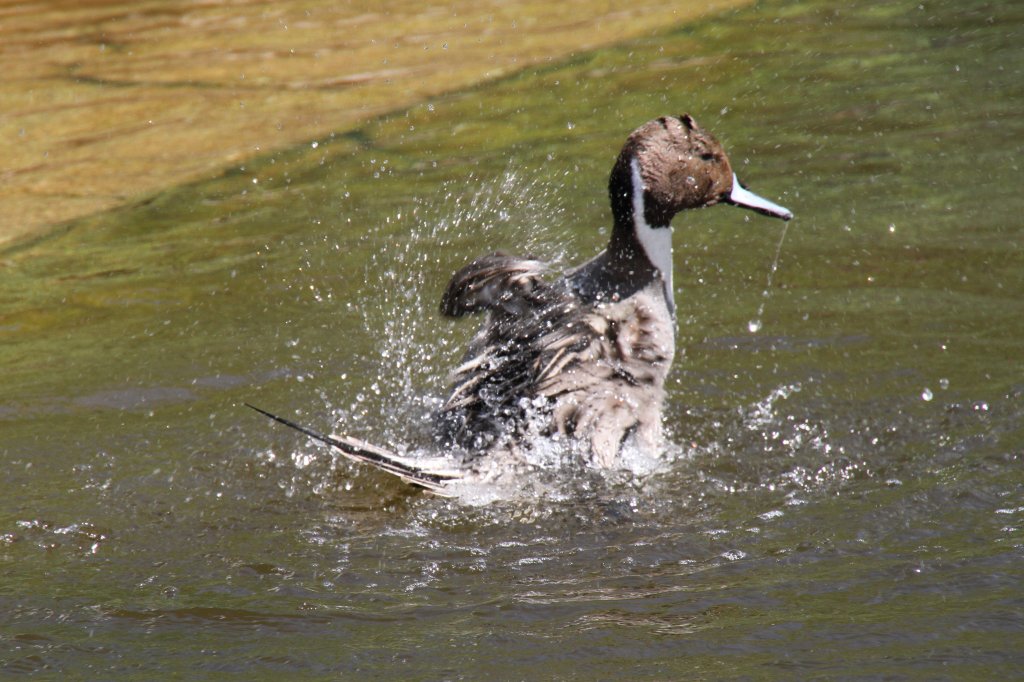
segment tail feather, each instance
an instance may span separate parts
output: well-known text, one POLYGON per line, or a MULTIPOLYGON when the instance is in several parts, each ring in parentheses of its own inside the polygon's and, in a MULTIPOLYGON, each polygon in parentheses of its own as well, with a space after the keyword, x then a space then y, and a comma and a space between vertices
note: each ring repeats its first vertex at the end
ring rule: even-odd
POLYGON ((396 476, 406 482, 443 496, 451 495, 445 488, 446 481, 460 478, 461 474, 458 470, 447 467, 427 470, 415 459, 401 456, 394 452, 350 436, 332 435, 324 435, 290 420, 274 414, 248 403, 244 403, 247 407, 308 436, 320 442, 331 446, 347 458, 353 461, 364 464, 396 476))

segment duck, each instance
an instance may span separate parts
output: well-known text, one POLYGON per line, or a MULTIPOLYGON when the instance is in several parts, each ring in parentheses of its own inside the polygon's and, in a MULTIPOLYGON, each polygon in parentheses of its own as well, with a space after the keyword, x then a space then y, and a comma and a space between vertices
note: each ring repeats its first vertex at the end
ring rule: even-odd
POLYGON ((348 436, 325 436, 249 404, 252 408, 334 447, 346 456, 391 473, 416 486, 443 494, 450 482, 476 472, 508 469, 526 461, 528 450, 540 442, 554 441, 565 445, 585 467, 614 470, 631 449, 654 454, 663 448, 662 413, 666 396, 665 384, 674 360, 676 317, 673 283, 672 219, 683 211, 727 204, 788 222, 793 212, 750 191, 738 178, 721 144, 689 114, 656 118, 631 131, 612 167, 608 184, 612 218, 611 237, 605 249, 586 262, 558 275, 548 262, 498 251, 480 256, 454 273, 441 296, 440 311, 447 318, 482 316, 482 322, 450 376, 451 388, 434 417, 434 437, 441 451, 458 453, 458 457, 410 458, 348 436))

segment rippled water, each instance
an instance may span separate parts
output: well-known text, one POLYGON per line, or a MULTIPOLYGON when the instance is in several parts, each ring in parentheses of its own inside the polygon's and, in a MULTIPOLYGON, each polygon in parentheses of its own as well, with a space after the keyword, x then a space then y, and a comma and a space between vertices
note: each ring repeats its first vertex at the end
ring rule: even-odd
POLYGON ((1022 12, 1019 4, 972 2, 774 3, 447 97, 131 207, 74 224, 0 261, 0 449, 5 457, 0 528, 0 662, 7 673, 59 672, 80 677, 366 677, 422 679, 825 678, 994 679, 1024 673, 1024 473, 1024 245, 1020 220, 1022 12), (764 296, 782 226, 723 207, 679 217, 675 231, 680 347, 666 420, 674 444, 667 470, 646 477, 558 479, 551 494, 478 506, 426 496, 344 462, 241 407, 245 399, 327 430, 338 421, 353 434, 412 449, 427 443, 425 419, 470 328, 440 319, 434 306, 450 272, 481 251, 499 247, 574 263, 595 253, 607 238, 606 174, 627 131, 657 114, 690 111, 720 137, 753 189, 795 210, 768 294, 764 296))

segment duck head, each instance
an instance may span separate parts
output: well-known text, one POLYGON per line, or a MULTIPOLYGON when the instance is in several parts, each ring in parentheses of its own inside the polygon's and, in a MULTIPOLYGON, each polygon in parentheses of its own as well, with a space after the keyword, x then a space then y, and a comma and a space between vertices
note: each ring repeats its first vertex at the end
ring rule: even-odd
POLYGON ((644 124, 629 136, 612 169, 609 186, 614 222, 611 241, 607 250, 612 262, 635 277, 659 279, 663 282, 665 302, 671 314, 675 313, 672 282, 672 263, 671 220, 681 210, 728 203, 785 220, 793 217, 790 211, 747 190, 739 182, 721 145, 712 135, 700 127, 689 114, 678 117, 662 117, 644 124))
POLYGON ((768 216, 789 220, 793 216, 790 211, 749 191, 739 182, 720 143, 687 114, 679 117, 662 117, 651 121, 636 129, 628 138, 612 170, 609 187, 616 227, 634 231, 642 224, 654 229, 668 227, 673 217, 682 210, 727 203, 746 208, 768 216))

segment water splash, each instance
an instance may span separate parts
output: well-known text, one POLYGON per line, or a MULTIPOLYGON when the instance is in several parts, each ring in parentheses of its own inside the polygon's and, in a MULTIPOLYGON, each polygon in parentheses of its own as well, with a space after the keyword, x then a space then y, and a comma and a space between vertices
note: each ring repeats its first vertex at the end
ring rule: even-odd
MULTIPOLYGON (((373 347, 359 358, 364 369, 350 380, 366 383, 353 387, 354 399, 349 405, 334 405, 321 393, 333 416, 345 429, 407 455, 438 457, 432 438, 432 419, 447 388, 446 370, 453 367, 479 320, 456 322, 441 319, 436 305, 449 274, 480 254, 497 248, 551 262, 555 272, 579 258, 572 233, 551 226, 568 223, 561 201, 562 186, 525 176, 510 166, 497 178, 446 183, 441 191, 391 215, 367 233, 367 239, 381 243, 365 269, 366 287, 350 309, 361 314, 365 333, 373 347)), ((566 443, 537 437, 521 456, 524 465, 509 473, 507 463, 497 462, 473 481, 461 481, 451 486, 461 503, 480 507, 502 499, 529 502, 575 499, 607 486, 631 485, 669 468, 674 450, 664 453, 625 452, 622 471, 581 474, 583 454, 566 443)), ((306 478, 314 474, 315 465, 301 457, 294 461, 306 478)), ((322 473, 331 475, 351 465, 341 461, 322 473)))
POLYGON ((756 334, 763 328, 763 316, 766 304, 771 292, 773 277, 777 271, 782 249, 788 231, 789 221, 783 223, 782 229, 771 267, 768 273, 765 287, 762 293, 762 300, 759 305, 755 318, 751 319, 747 324, 748 330, 751 334, 756 334))
MULTIPOLYGON (((438 457, 432 438, 432 419, 447 388, 447 369, 453 368, 479 320, 456 322, 441 319, 436 304, 449 275, 471 259, 493 249, 502 249, 552 262, 556 271, 574 255, 572 235, 550 227, 564 222, 565 210, 558 199, 561 187, 525 176, 509 165, 499 177, 447 182, 438 194, 416 200, 413 207, 397 211, 368 232, 367 239, 382 243, 365 268, 366 289, 358 296, 358 309, 366 336, 372 340, 372 350, 360 358, 364 370, 351 380, 367 384, 354 389, 354 400, 348 405, 337 405, 321 394, 336 421, 346 428, 404 454, 438 457)), ((495 471, 484 471, 477 482, 460 482, 453 486, 460 502, 474 506, 486 505, 499 499, 548 500, 559 498, 559 485, 552 482, 552 475, 563 468, 568 454, 564 445, 551 441, 530 450, 525 465, 530 471, 529 481, 506 474, 496 464, 495 471)), ((295 464, 309 466, 301 457, 295 464)))
POLYGON ((798 382, 773 389, 765 398, 754 405, 749 413, 745 424, 747 429, 762 431, 771 425, 777 418, 775 412, 775 406, 778 401, 787 399, 792 395, 801 391, 803 386, 798 382))
POLYGON ((447 183, 437 196, 419 199, 411 211, 400 212, 385 220, 371 235, 385 245, 373 255, 365 273, 368 285, 361 310, 366 332, 375 342, 375 357, 365 358, 376 379, 370 387, 382 411, 383 435, 388 442, 409 442, 424 448, 430 443, 430 421, 447 387, 447 370, 454 367, 469 335, 476 329, 476 320, 457 325, 440 318, 436 306, 450 273, 485 251, 504 248, 559 264, 567 259, 564 235, 552 234, 548 225, 566 212, 557 204, 557 188, 534 178, 527 178, 509 165, 500 177, 447 183))

